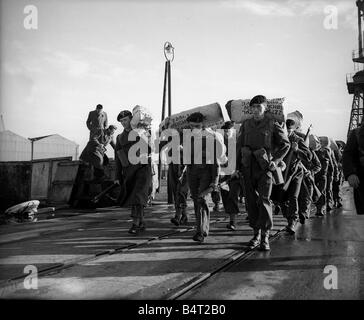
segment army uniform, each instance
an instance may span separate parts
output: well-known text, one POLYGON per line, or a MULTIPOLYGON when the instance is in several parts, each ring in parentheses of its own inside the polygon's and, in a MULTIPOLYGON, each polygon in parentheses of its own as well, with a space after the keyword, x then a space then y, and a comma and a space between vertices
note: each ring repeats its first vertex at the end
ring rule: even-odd
POLYGON ((145 229, 144 220, 144 207, 147 205, 148 201, 149 188, 152 181, 151 157, 150 136, 146 130, 140 130, 140 134, 135 141, 129 141, 128 136, 131 130, 124 129, 122 133, 117 136, 115 151, 116 171, 116 176, 121 183, 121 191, 119 199, 120 206, 125 207, 131 207, 131 217, 139 221, 139 225, 133 225, 131 230, 128 231, 131 233, 136 233, 133 231, 141 231, 145 229), (134 164, 129 161, 129 149, 137 142, 147 144, 145 150, 148 150, 147 154, 142 154, 142 152, 137 152, 136 157, 145 158, 147 163, 140 163, 134 164))
POLYGON ((322 216, 325 214, 326 206, 326 196, 327 178, 327 174, 329 165, 330 157, 330 150, 327 148, 320 148, 320 149, 316 151, 316 153, 320 161, 321 165, 321 169, 317 174, 316 172, 315 179, 316 185, 318 188, 321 194, 320 198, 317 200, 316 205, 317 210, 316 215, 318 216, 322 216))
POLYGON ((260 232, 263 238, 268 242, 269 232, 273 225, 272 204, 270 199, 273 181, 272 172, 268 168, 272 160, 277 166, 287 153, 290 145, 286 134, 281 126, 276 122, 265 116, 262 120, 256 121, 254 118, 245 120, 242 124, 240 130, 239 138, 237 142, 237 166, 240 170, 243 176, 246 196, 245 202, 249 218, 249 225, 254 229, 254 237, 251 241, 252 243, 260 241, 260 232))
MULTIPOLYGON (((230 221, 226 228, 234 230, 236 229, 235 223, 236 217, 239 213, 239 197, 241 190, 241 178, 239 177, 232 178, 232 175, 225 175, 220 178, 220 184, 227 181, 227 186, 220 188, 220 192, 225 213, 229 215, 230 221)), ((228 139, 224 135, 224 142, 226 149, 226 156, 228 157, 229 150, 228 147, 228 139)), ((225 167, 229 164, 226 163, 221 166, 225 167)))
POLYGON ((311 205, 313 200, 314 192, 314 177, 321 169, 321 164, 319 159, 314 150, 310 150, 312 157, 311 161, 301 161, 305 169, 304 175, 299 196, 299 218, 301 223, 304 224, 305 220, 310 217, 310 213, 311 205))
POLYGON ((176 213, 175 212, 175 217, 171 219, 171 222, 177 226, 180 225, 187 224, 188 216, 186 211, 187 205, 188 187, 186 169, 187 169, 182 163, 178 164, 170 163, 168 171, 168 181, 170 181, 174 202, 175 209, 176 213))
POLYGON ((210 211, 205 198, 212 190, 216 190, 218 183, 220 166, 219 168, 219 160, 220 155, 215 154, 218 149, 216 146, 213 162, 209 163, 206 148, 206 139, 213 139, 217 145, 218 141, 222 141, 222 136, 219 140, 219 134, 209 129, 203 129, 198 136, 193 136, 191 144, 191 164, 187 164, 187 179, 191 195, 194 205, 194 209, 196 220, 196 233, 193 237, 193 240, 201 242, 209 235, 210 211), (202 139, 202 150, 194 150, 194 139, 202 139), (201 152, 202 163, 194 163, 195 152, 201 152), (213 189, 206 193, 209 189, 209 188, 213 189))
POLYGON ((332 187, 333 195, 334 205, 336 208, 340 208, 342 206, 341 202, 340 191, 340 187, 343 182, 343 178, 342 161, 342 154, 340 150, 336 151, 338 152, 334 152, 335 157, 337 164, 337 179, 333 181, 333 189, 332 187))
POLYGON ((294 233, 295 231, 295 226, 299 218, 299 214, 298 199, 300 192, 302 182, 304 175, 304 170, 301 162, 302 160, 307 162, 311 160, 311 154, 303 139, 294 132, 290 132, 289 139, 290 143, 297 143, 298 149, 295 151, 291 149, 284 159, 284 161, 288 167, 285 169, 289 171, 285 174, 287 177, 287 181, 284 182, 288 184, 287 192, 284 193, 282 206, 282 210, 284 215, 287 219, 288 223, 287 227, 287 231, 294 233), (291 160, 290 165, 287 160, 291 155, 291 160))
POLYGON ((327 177, 326 198, 326 204, 327 212, 331 211, 334 205, 333 190, 333 186, 334 182, 338 180, 338 167, 336 159, 333 150, 330 149, 330 156, 328 170, 327 177))

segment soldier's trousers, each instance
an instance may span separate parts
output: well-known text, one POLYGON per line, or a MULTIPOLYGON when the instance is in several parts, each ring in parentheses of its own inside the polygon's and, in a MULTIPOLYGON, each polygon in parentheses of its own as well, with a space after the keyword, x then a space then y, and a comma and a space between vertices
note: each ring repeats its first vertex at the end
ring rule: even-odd
POLYGON ((196 227, 197 233, 206 237, 209 232, 210 214, 209 209, 206 203, 206 199, 199 196, 201 192, 206 190, 210 185, 213 181, 213 175, 215 169, 213 165, 202 165, 204 164, 196 165, 188 165, 187 170, 187 176, 188 184, 190 189, 191 197, 194 203, 194 209, 196 220, 196 227))
POLYGON ((337 181, 333 181, 333 189, 332 187, 333 193, 333 198, 334 202, 339 203, 341 202, 341 198, 339 193, 340 191, 341 180, 341 176, 340 174, 340 179, 337 181))
POLYGON ((173 195, 176 214, 179 217, 183 211, 184 212, 187 206, 188 187, 187 178, 186 174, 183 175, 182 181, 178 181, 180 172, 183 169, 178 167, 181 165, 175 164, 170 164, 169 167, 168 174, 168 178, 171 182, 172 191, 173 195))
POLYGON ((235 179, 230 181, 228 185, 229 187, 229 191, 225 190, 222 187, 221 192, 221 196, 225 212, 231 216, 233 216, 233 217, 239 213, 239 197, 241 188, 240 185, 240 179, 235 179))
POLYGON ((131 217, 134 218, 143 219, 144 217, 144 206, 142 205, 132 205, 131 208, 131 217))
POLYGON ((333 173, 328 172, 327 177, 326 194, 326 203, 331 207, 333 207, 333 201, 334 203, 333 196, 333 173))
POLYGON ((211 194, 211 198, 214 204, 217 205, 219 204, 221 200, 222 194, 218 191, 212 191, 211 194), (221 194, 221 196, 219 195, 221 194))
POLYGON ((317 188, 318 188, 321 193, 321 195, 317 202, 316 201, 317 212, 322 212, 323 209, 326 208, 326 191, 327 177, 328 176, 319 174, 315 176, 315 180, 317 188))
POLYGON ((282 206, 282 210, 284 210, 287 220, 298 220, 299 215, 298 214, 298 199, 300 192, 303 176, 303 169, 298 167, 297 171, 291 181, 287 191, 286 191, 284 199, 288 201, 282 206))
POLYGON ((255 161, 252 161, 252 167, 242 167, 242 170, 245 189, 245 203, 249 218, 249 224, 253 229, 270 230, 273 226, 272 203, 270 199, 273 183, 272 176, 272 172, 261 169, 255 161))
POLYGON ((312 200, 313 192, 313 185, 310 179, 306 177, 304 177, 302 181, 301 188, 298 200, 299 208, 299 217, 304 216, 305 218, 309 218, 310 216, 310 212, 312 200))

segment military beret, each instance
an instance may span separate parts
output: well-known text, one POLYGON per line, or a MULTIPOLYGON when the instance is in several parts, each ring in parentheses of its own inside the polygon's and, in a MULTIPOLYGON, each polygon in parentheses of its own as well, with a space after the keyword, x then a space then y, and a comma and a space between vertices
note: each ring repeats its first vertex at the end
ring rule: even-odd
POLYGON ((120 119, 130 116, 128 117, 132 117, 132 113, 128 110, 124 110, 120 112, 117 117, 117 121, 120 121, 120 119))
POLYGON ((187 122, 191 122, 200 123, 204 121, 205 117, 202 113, 198 112, 195 112, 188 116, 186 120, 187 122))
POLYGON ((296 123, 295 122, 293 119, 287 119, 286 122, 287 129, 292 129, 294 128, 296 123))
POLYGON ((261 95, 256 95, 258 96, 254 96, 251 100, 249 104, 251 106, 255 105, 256 104, 260 104, 267 103, 267 98, 265 96, 261 95))

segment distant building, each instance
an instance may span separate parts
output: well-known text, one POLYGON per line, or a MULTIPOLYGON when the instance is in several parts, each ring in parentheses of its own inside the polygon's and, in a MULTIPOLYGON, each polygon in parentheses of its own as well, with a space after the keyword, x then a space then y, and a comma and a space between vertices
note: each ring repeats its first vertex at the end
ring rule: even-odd
POLYGON ((31 143, 28 139, 14 133, 8 130, 0 131, 0 161, 27 161, 31 160, 31 143))
POLYGON ((79 147, 76 143, 57 134, 27 139, 8 130, 0 132, 0 161, 27 161, 41 159, 72 156, 72 160, 77 160, 79 156, 79 147))
POLYGON ((76 143, 61 136, 57 134, 45 136, 40 137, 30 138, 29 139, 33 145, 31 149, 32 149, 31 153, 33 154, 33 160, 38 159, 52 158, 61 157, 72 156, 72 160, 77 160, 79 155, 79 147, 76 143))

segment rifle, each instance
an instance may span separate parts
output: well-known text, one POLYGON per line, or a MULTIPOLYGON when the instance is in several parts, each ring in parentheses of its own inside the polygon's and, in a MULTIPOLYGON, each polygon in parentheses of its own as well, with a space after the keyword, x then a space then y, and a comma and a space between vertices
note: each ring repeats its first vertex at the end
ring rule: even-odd
POLYGON ((106 194, 110 191, 118 186, 118 185, 115 181, 113 184, 108 187, 100 193, 94 197, 91 201, 92 203, 96 203, 106 194))
POLYGON ((308 175, 306 174, 311 172, 302 164, 303 169, 304 171, 304 175, 309 177, 309 180, 313 187, 313 194, 312 198, 315 199, 319 199, 321 196, 321 192, 316 185, 314 179, 311 174, 308 175))
MULTIPOLYGON (((234 178, 230 177, 222 181, 218 184, 218 188, 222 189, 226 189, 224 190, 229 191, 229 184, 232 180, 241 178, 234 178)), ((199 194, 199 197, 203 197, 207 195, 213 191, 214 189, 213 187, 209 186, 208 188, 203 191, 199 194)))
MULTIPOLYGON (((285 183, 283 187, 283 191, 287 191, 291 181, 298 167, 298 163, 299 165, 301 162, 301 160, 298 161, 295 168, 294 172, 291 175, 287 181, 287 179, 289 171, 293 156, 294 152, 295 151, 291 150, 287 158, 286 171, 285 169, 284 179, 285 183)), ((312 124, 310 124, 310 125, 305 136, 304 141, 306 143, 310 133, 312 126, 312 124)))

